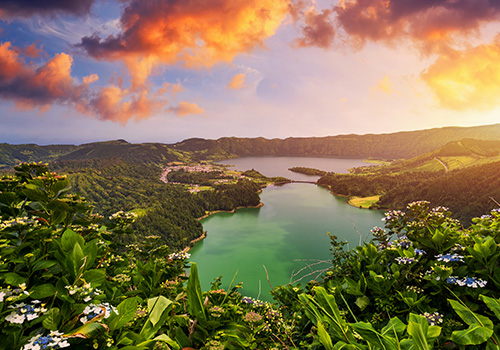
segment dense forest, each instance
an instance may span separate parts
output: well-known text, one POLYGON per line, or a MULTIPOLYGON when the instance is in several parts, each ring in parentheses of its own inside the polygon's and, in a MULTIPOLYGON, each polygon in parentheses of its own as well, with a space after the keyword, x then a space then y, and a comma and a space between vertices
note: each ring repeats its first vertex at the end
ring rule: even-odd
POLYGON ((447 172, 443 171, 421 172, 409 172, 395 173, 375 172, 367 174, 329 174, 319 179, 318 184, 329 187, 332 192, 343 195, 364 197, 376 195, 381 195, 380 200, 373 208, 396 209, 403 209, 407 203, 419 200, 429 201, 432 205, 448 207, 461 222, 467 225, 471 224, 471 219, 500 206, 500 168, 500 161, 486 164, 468 167, 447 172))
POLYGON ((161 241, 173 249, 181 249, 187 246, 190 241, 201 236, 203 232, 202 227, 197 219, 205 215, 208 211, 223 210, 230 210, 242 206, 254 206, 260 203, 258 194, 260 186, 248 180, 241 180, 236 183, 215 185, 213 189, 198 193, 190 193, 182 185, 166 184, 159 180, 161 169, 154 165, 140 164, 116 158, 110 158, 101 160, 85 160, 61 161, 51 164, 51 168, 59 172, 68 174, 69 180, 72 186, 72 192, 79 193, 90 200, 99 212, 107 216, 119 210, 129 211, 133 210, 139 215, 133 226, 137 236, 131 235, 126 239, 130 242, 139 240, 148 235, 157 235, 161 237, 161 241))

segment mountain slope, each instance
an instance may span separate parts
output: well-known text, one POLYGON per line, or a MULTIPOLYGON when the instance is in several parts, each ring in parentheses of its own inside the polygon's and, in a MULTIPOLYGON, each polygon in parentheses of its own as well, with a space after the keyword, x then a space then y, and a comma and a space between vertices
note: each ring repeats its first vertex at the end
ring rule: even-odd
POLYGON ((198 138, 190 139, 171 145, 174 149, 196 152, 203 152, 208 155, 223 154, 227 156, 258 156, 262 155, 285 156, 314 156, 353 157, 364 158, 368 157, 390 159, 408 159, 436 149, 445 145, 449 142, 468 138, 483 140, 500 140, 500 124, 473 127, 449 127, 415 131, 392 133, 388 134, 346 135, 319 137, 276 139, 226 137, 215 140, 206 140, 198 138))

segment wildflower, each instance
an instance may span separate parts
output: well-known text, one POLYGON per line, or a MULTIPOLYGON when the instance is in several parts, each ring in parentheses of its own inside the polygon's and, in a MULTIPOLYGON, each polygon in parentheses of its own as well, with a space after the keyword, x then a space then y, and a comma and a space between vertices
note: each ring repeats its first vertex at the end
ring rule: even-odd
POLYGON ((404 249, 407 249, 412 246, 413 243, 412 242, 408 240, 406 236, 402 236, 400 239, 395 242, 395 244, 404 249))
POLYGON ((385 217, 381 219, 383 220, 381 221, 389 221, 395 219, 399 219, 399 218, 404 216, 404 214, 402 211, 398 210, 393 210, 385 213, 385 217))
POLYGON ((438 261, 450 262, 457 261, 463 262, 463 256, 456 254, 446 254, 444 255, 440 254, 435 256, 436 257, 438 261))
POLYGON ((465 277, 461 279, 455 276, 451 276, 446 279, 447 284, 448 283, 454 285, 464 286, 473 288, 484 287, 486 286, 487 283, 488 282, 474 277, 465 277))
POLYGON ((218 294, 225 295, 226 293, 224 289, 218 289, 216 290, 211 290, 209 291, 211 295, 212 294, 218 294))
POLYGON ((417 260, 413 258, 403 257, 398 257, 394 259, 398 262, 399 265, 404 264, 410 264, 416 261, 417 260))
POLYGON ((415 254, 418 255, 423 255, 427 253, 423 250, 416 248, 415 250, 415 254))
POLYGON ((30 304, 20 303, 13 306, 7 307, 15 310, 4 319, 8 322, 18 324, 22 324, 26 321, 31 321, 37 318, 41 315, 40 314, 44 313, 48 310, 44 308, 44 304, 37 305, 41 303, 35 299, 30 306, 30 304))
POLYGON ((103 292, 102 291, 98 289, 94 289, 91 285, 91 283, 85 283, 81 286, 65 286, 66 290, 67 288, 70 295, 75 295, 75 299, 82 300, 86 303, 90 301, 95 297, 101 294, 103 292))
POLYGON ((380 238, 385 236, 386 232, 385 230, 379 227, 374 227, 374 228, 369 231, 375 236, 375 237, 380 238))
POLYGON ((243 297, 241 301, 244 303, 249 304, 254 304, 254 300, 250 297, 243 297))
POLYGON ((418 294, 423 293, 424 290, 421 288, 414 286, 406 286, 406 290, 408 291, 412 291, 418 294))
POLYGON ((213 317, 219 317, 224 313, 224 309, 223 308, 218 306, 214 306, 209 309, 210 312, 213 317))
POLYGON ((80 320, 82 323, 86 323, 96 318, 108 318, 111 314, 112 310, 115 314, 119 314, 117 310, 114 306, 109 305, 109 303, 103 303, 96 305, 97 304, 92 304, 86 307, 82 313, 84 316, 81 317, 80 320))
POLYGON ((245 321, 251 323, 258 322, 262 320, 262 316, 259 314, 252 311, 251 311, 247 313, 244 318, 245 321))
POLYGON ((54 349, 58 349, 71 346, 69 342, 63 338, 63 333, 56 331, 51 331, 48 336, 43 336, 40 334, 35 336, 30 339, 28 344, 24 345, 23 350, 34 350, 47 349, 45 350, 54 349))
POLYGON ((172 260, 182 260, 189 259, 191 255, 188 253, 184 252, 181 252, 177 253, 173 253, 168 256, 169 259, 172 260))
POLYGON ((429 313, 425 312, 423 315, 427 320, 429 324, 429 325, 433 326, 439 324, 441 324, 443 321, 443 315, 438 313, 439 312, 429 313))
POLYGON ((131 278, 129 275, 121 273, 122 274, 118 274, 112 277, 112 280, 118 283, 123 283, 128 282, 132 279, 131 278))

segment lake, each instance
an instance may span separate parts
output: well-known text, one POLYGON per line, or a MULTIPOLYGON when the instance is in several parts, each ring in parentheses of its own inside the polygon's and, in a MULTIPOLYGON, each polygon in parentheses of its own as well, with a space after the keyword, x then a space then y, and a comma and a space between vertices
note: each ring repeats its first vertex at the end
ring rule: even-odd
MULTIPOLYGON (((236 213, 217 213, 201 221, 208 238, 197 243, 191 251, 191 261, 198 263, 202 288, 208 290, 212 281, 219 275, 223 275, 223 287, 227 288, 236 272, 235 283, 243 282, 242 294, 264 300, 271 300, 269 293, 271 289, 266 276, 267 269, 269 281, 273 287, 298 280, 309 274, 315 278, 320 270, 328 267, 330 256, 330 240, 327 234, 331 232, 343 240, 347 240, 351 247, 358 245, 361 239, 365 239, 371 228, 382 225, 383 212, 379 211, 359 209, 346 204, 345 198, 333 195, 327 189, 311 184, 293 183, 280 186, 270 186, 264 189, 260 196, 264 207, 239 209, 236 213)), ((267 176, 286 176, 295 180, 304 180, 286 169, 293 166, 307 166, 329 171, 344 172, 348 168, 367 164, 359 160, 324 158, 313 158, 319 160, 317 164, 309 163, 303 158, 285 157, 253 157, 228 160, 224 163, 235 164, 238 170, 255 169, 267 176)), ((307 277, 302 280, 303 284, 308 281, 307 277)))
POLYGON ((231 165, 230 168, 243 171, 244 170, 254 169, 258 171, 262 174, 269 177, 282 176, 293 180, 308 181, 316 181, 320 176, 314 176, 297 173, 287 170, 292 167, 303 167, 314 168, 330 172, 347 173, 349 168, 364 166, 370 165, 361 159, 349 159, 321 157, 243 157, 241 158, 231 159, 217 162, 226 165, 231 165))

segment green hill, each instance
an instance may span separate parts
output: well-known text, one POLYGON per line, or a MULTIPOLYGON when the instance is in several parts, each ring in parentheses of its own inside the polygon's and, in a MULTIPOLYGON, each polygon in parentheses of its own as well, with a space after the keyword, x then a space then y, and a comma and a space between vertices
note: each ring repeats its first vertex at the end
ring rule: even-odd
POLYGON ((464 139, 459 141, 452 141, 437 149, 407 160, 400 160, 386 167, 384 171, 397 172, 435 171, 448 171, 461 168, 493 162, 500 161, 500 140, 488 140, 464 139))
POLYGON ((226 156, 259 156, 263 155, 284 156, 321 156, 393 159, 408 159, 444 146, 450 142, 468 138, 483 140, 500 140, 500 124, 474 127, 449 127, 415 131, 392 133, 388 134, 344 135, 321 137, 292 138, 280 139, 250 138, 227 137, 216 140, 206 140, 198 138, 190 139, 171 145, 175 149, 194 152, 203 152, 208 155, 222 154, 226 156))

